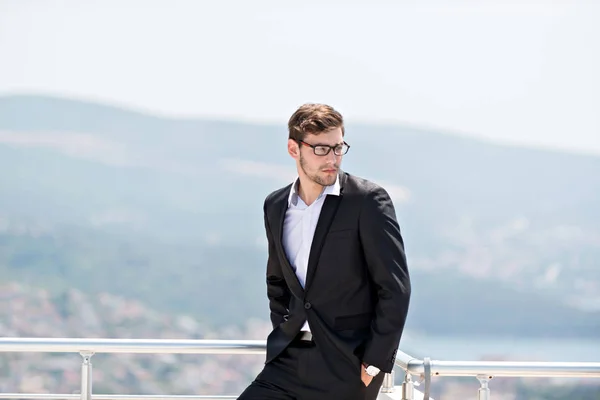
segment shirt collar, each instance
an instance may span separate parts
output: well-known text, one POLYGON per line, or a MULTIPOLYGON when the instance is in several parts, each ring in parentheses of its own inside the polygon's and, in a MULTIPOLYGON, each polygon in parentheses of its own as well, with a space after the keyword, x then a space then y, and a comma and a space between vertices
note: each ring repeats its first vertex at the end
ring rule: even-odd
MULTIPOLYGON (((340 196, 340 179, 338 174, 335 181, 332 185, 324 187, 324 189, 318 198, 321 198, 322 196, 331 195, 340 196)), ((298 193, 299 177, 296 177, 292 185, 288 198, 288 206, 297 204, 298 197, 298 193)))

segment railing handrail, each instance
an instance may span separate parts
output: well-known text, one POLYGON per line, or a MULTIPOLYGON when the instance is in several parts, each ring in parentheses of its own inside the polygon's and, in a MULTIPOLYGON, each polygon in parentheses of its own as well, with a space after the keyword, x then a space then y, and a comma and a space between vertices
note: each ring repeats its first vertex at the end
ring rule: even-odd
MULTIPOLYGON (((0 352, 12 352, 117 353, 189 354, 264 354, 266 350, 266 340, 215 340, 193 339, 125 339, 87 338, 31 338, 5 337, 0 339, 0 352)), ((513 377, 518 376, 541 377, 600 377, 600 362, 557 362, 493 361, 449 361, 431 360, 431 376, 470 376, 487 375, 513 377)), ((424 374, 424 361, 398 350, 396 357, 396 365, 413 375, 419 376, 424 374)))
POLYGON ((5 337, 0 339, 0 352, 41 352, 74 353, 88 352, 95 353, 142 353, 165 354, 264 354, 266 350, 266 340, 211 340, 163 339, 126 339, 84 338, 29 338, 5 337))
MULTIPOLYGON (((516 361, 450 361, 430 360, 431 376, 456 376, 523 377, 589 377, 600 378, 600 362, 538 362, 516 361)), ((424 360, 417 359, 399 350, 396 356, 396 365, 403 369, 408 373, 419 377, 425 373, 425 365, 424 360)))
MULTIPOLYGON (((31 338, 5 337, 0 339, 0 352, 46 352, 79 353, 83 356, 82 373, 82 388, 79 400, 92 400, 91 381, 91 368, 90 357, 97 353, 209 354, 264 354, 266 350, 266 340, 247 340, 129 339, 81 338, 31 338)), ((428 392, 431 376, 475 376, 482 384, 478 392, 479 399, 489 399, 488 381, 494 377, 567 377, 600 378, 600 362, 524 362, 502 361, 458 361, 420 360, 398 350, 395 364, 407 372, 402 387, 402 400, 412 400, 415 392, 412 379, 413 375, 425 377, 425 385, 428 392), (424 376, 427 369, 429 377, 424 376)), ((73 400, 75 396, 63 394, 16 394, 0 394, 0 399, 26 399, 33 400, 50 399, 73 400)), ((160 396, 172 400, 191 400, 234 399, 236 396, 160 396)), ((386 374, 382 388, 382 392, 394 391, 394 379, 393 374, 386 374)), ((121 395, 120 400, 153 400, 152 396, 133 396, 121 395)), ((93 395, 96 399, 105 400, 105 395, 93 395)))

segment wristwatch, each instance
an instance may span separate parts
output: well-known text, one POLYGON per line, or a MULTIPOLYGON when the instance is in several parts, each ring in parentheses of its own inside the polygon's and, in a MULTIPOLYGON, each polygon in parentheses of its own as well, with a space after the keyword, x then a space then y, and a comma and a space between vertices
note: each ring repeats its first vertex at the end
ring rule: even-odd
POLYGON ((380 369, 372 365, 363 364, 365 365, 365 370, 367 374, 368 375, 374 377, 378 375, 380 371, 380 369))

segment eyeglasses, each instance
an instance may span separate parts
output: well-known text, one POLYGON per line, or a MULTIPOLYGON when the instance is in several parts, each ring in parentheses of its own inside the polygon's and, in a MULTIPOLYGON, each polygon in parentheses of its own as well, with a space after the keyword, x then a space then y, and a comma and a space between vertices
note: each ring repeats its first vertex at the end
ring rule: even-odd
POLYGON ((324 145, 312 145, 301 140, 297 140, 298 143, 312 148, 315 155, 320 156, 324 156, 329 154, 332 149, 336 156, 340 156, 346 154, 350 147, 345 141, 343 144, 339 144, 334 146, 324 145))

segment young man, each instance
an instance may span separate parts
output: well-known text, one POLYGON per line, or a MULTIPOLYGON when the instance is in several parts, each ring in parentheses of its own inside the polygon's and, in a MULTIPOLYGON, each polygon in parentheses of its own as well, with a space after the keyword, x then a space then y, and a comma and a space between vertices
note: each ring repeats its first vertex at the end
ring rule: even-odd
POLYGON ((293 183, 270 194, 264 202, 265 229, 268 241, 267 292, 273 329, 267 340, 267 355, 264 369, 238 399, 243 400, 267 399, 326 400, 371 400, 377 397, 385 372, 391 372, 407 315, 411 290, 403 243, 393 204, 387 192, 381 186, 339 170, 342 159, 350 147, 344 140, 344 125, 342 115, 330 106, 319 104, 304 104, 289 119, 288 153, 296 162, 298 177, 293 183))

